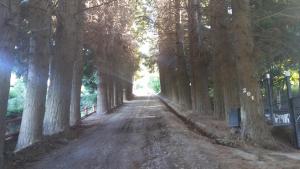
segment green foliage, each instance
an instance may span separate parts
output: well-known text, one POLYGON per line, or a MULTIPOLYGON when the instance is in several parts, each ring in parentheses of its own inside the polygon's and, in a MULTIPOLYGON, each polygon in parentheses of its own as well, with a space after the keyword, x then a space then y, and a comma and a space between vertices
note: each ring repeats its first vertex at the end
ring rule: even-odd
POLYGON ((23 111, 24 104, 25 90, 25 84, 22 79, 17 79, 16 83, 10 89, 8 104, 8 107, 7 116, 14 116, 21 115, 23 111))
POLYGON ((91 94, 92 93, 97 89, 97 74, 93 66, 93 62, 94 54, 92 50, 85 48, 84 50, 85 62, 83 70, 83 77, 82 81, 83 85, 87 91, 88 92, 91 94))
POLYGON ((85 89, 87 87, 84 87, 84 89, 81 94, 81 109, 83 109, 83 107, 88 106, 86 107, 91 107, 96 104, 97 100, 97 93, 94 89, 94 91, 90 91, 85 89))
POLYGON ((97 85, 98 81, 97 77, 97 73, 90 67, 93 67, 89 65, 85 65, 84 68, 84 75, 82 80, 83 84, 83 89, 81 93, 81 108, 86 107, 84 106, 90 107, 97 103, 97 85))
POLYGON ((299 48, 300 38, 300 22, 299 18, 300 14, 299 9, 300 5, 300 1, 296 0, 268 0, 260 1, 252 0, 252 9, 253 27, 256 50, 256 53, 259 61, 258 66, 262 74, 266 71, 268 72, 272 71, 273 67, 279 67, 288 70, 293 67, 300 63, 300 52, 299 48))
POLYGON ((152 75, 149 79, 148 86, 156 92, 154 93, 159 93, 161 90, 160 81, 159 77, 153 76, 152 75))

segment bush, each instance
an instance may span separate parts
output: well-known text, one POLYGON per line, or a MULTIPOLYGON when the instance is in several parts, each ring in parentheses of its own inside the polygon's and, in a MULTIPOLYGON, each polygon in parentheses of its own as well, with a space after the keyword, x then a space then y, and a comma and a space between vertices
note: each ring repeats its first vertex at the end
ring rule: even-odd
POLYGON ((153 76, 152 75, 149 79, 148 85, 154 92, 158 94, 161 90, 160 81, 159 77, 153 76))
POLYGON ((17 79, 15 84, 12 86, 11 86, 9 95, 8 106, 7 116, 18 116, 22 114, 24 106, 25 88, 25 84, 22 79, 17 79))
POLYGON ((97 100, 97 93, 96 91, 92 91, 86 90, 84 89, 81 94, 81 108, 82 110, 85 106, 90 107, 91 107, 96 104, 97 100))

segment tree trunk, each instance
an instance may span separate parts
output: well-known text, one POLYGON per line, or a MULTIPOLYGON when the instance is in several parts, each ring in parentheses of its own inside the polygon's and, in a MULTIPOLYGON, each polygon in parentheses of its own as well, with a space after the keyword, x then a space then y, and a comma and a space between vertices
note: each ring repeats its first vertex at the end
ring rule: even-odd
MULTIPOLYGON (((63 61, 59 59, 64 57, 60 54, 61 58, 57 58, 57 56, 54 57, 51 64, 50 77, 50 84, 48 92, 46 110, 44 121, 44 135, 51 135, 66 131, 67 131, 69 127, 70 107, 71 99, 72 77, 72 61, 63 61)), ((57 41, 57 45, 59 45, 59 41, 57 41)), ((59 53, 63 53, 61 50, 59 53)), ((65 51, 70 51, 69 49, 65 51)), ((68 56, 67 54, 64 56, 68 56)))
POLYGON ((166 94, 165 75, 165 69, 163 63, 163 58, 160 58, 164 56, 160 55, 159 55, 158 59, 157 63, 158 62, 159 75, 160 79, 161 92, 159 93, 163 96, 167 95, 166 94))
MULTIPOLYGON (((16 151, 23 149, 41 140, 43 135, 42 132, 46 98, 47 90, 47 85, 49 69, 49 51, 50 19, 49 15, 40 12, 42 11, 34 8, 29 8, 30 15, 29 22, 31 26, 32 34, 30 41, 30 48, 29 63, 26 93, 23 113, 21 126, 17 144, 16 151), (49 28, 46 30, 42 29, 49 28)), ((29 3, 43 9, 47 8, 47 0, 31 0, 29 3)))
POLYGON ((189 78, 187 73, 185 56, 184 45, 184 31, 181 19, 181 0, 175 0, 175 9, 176 31, 176 49, 177 49, 176 53, 177 59, 176 57, 177 63, 176 67, 177 81, 177 88, 178 92, 179 104, 187 108, 191 108, 191 92, 189 84, 190 84, 189 78))
POLYGON ((114 78, 112 85, 113 84, 112 88, 113 86, 113 106, 114 108, 118 106, 118 95, 117 91, 118 93, 117 85, 117 81, 115 77, 114 78))
POLYGON ((191 85, 192 97, 192 106, 193 112, 200 113, 204 115, 210 115, 212 111, 209 97, 208 92, 209 92, 208 87, 208 67, 207 56, 203 55, 205 54, 203 47, 201 44, 201 23, 200 0, 189 0, 189 37, 191 46, 190 48, 191 60, 192 72, 191 85))
POLYGON ((222 75, 227 73, 222 72, 223 70, 223 61, 224 57, 227 57, 221 52, 225 52, 222 50, 228 50, 222 48, 224 44, 223 43, 221 33, 222 26, 226 25, 222 25, 225 21, 226 14, 223 12, 225 8, 225 1, 211 0, 209 5, 210 7, 210 13, 211 13, 210 17, 211 27, 212 33, 211 33, 214 51, 212 52, 214 53, 213 58, 213 76, 214 98, 214 116, 216 119, 220 119, 220 120, 225 118, 224 99, 224 92, 223 79, 222 75))
POLYGON ((219 64, 216 63, 215 62, 213 67, 216 69, 214 69, 213 82, 213 101, 214 109, 213 114, 214 118, 221 120, 224 120, 225 117, 224 92, 223 78, 222 75, 224 74, 220 74, 221 72, 222 71, 218 68, 217 68, 219 64))
POLYGON ((239 109, 239 102, 238 91, 237 86, 238 86, 235 61, 232 53, 230 52, 232 48, 229 37, 228 32, 228 24, 226 21, 228 16, 227 11, 227 7, 225 1, 211 0, 211 21, 212 29, 213 45, 215 50, 214 53, 213 66, 214 64, 214 115, 216 119, 224 120, 226 116, 226 113, 230 112, 233 109, 239 109))
POLYGON ((78 45, 78 51, 77 49, 76 56, 78 57, 74 64, 73 71, 72 87, 71 94, 70 114, 70 126, 75 126, 79 124, 81 119, 81 106, 80 108, 81 92, 82 81, 83 71, 83 56, 81 52, 81 45, 78 45))
POLYGON ((13 51, 15 43, 16 37, 16 27, 12 26, 12 22, 14 22, 17 17, 14 15, 17 10, 17 1, 0 0, 0 31, 1 31, 0 38, 0 89, 1 87, 0 94, 0 168, 4 168, 4 161, 3 157, 4 145, 5 133, 6 129, 5 124, 5 118, 7 110, 8 99, 10 86, 10 80, 11 72, 13 65, 13 51))
POLYGON ((258 81, 255 75, 255 68, 253 52, 253 38, 251 33, 250 18, 249 0, 232 0, 233 16, 233 25, 234 39, 233 43, 234 47, 234 51, 236 55, 236 60, 238 79, 240 87, 239 95, 240 95, 241 112, 242 126, 241 125, 243 139, 249 139, 254 141, 259 144, 271 146, 274 141, 270 133, 269 127, 265 123, 264 119, 261 93, 260 93, 258 81))
POLYGON ((126 87, 125 91, 126 93, 126 100, 129 100, 127 101, 132 100, 133 96, 132 97, 133 94, 132 93, 133 85, 131 81, 126 83, 127 84, 126 87))
POLYGON ((177 80, 177 76, 174 69, 171 69, 170 74, 170 78, 168 80, 169 85, 168 85, 170 88, 171 89, 170 94, 170 98, 171 98, 173 102, 179 103, 179 97, 177 88, 176 83, 173 82, 174 78, 175 79, 177 80))
POLYGON ((194 63, 193 76, 192 75, 193 80, 194 90, 193 91, 195 95, 194 98, 196 103, 194 103, 194 111, 203 115, 211 115, 212 110, 211 103, 209 96, 209 88, 208 83, 209 85, 208 76, 208 69, 207 64, 203 63, 198 63, 198 65, 197 67, 194 63))
MULTIPOLYGON (((83 27, 84 17, 82 13, 76 15, 77 19, 76 26, 76 43, 75 55, 76 57, 73 68, 71 97, 70 112, 70 126, 75 126, 79 124, 81 120, 81 91, 82 84, 83 68, 84 63, 83 54, 83 27)), ((84 7, 84 1, 80 0, 76 0, 77 4, 76 3, 77 11, 77 12, 82 10, 84 7)))
MULTIPOLYGON (((0 37, 0 64, 0 89, 1 87, 0 94, 0 168, 3 168, 4 163, 3 158, 4 142, 6 129, 5 124, 5 118, 7 110, 8 98, 10 86, 10 80, 12 65, 11 56, 11 52, 7 50, 7 46, 2 46, 2 38, 0 34, 0 37)), ((1 10, 0 13, 1 15, 1 10)), ((1 24, 1 19, 0 22, 1 24)))
POLYGON ((119 82, 118 85, 118 101, 119 105, 122 105, 123 104, 122 93, 122 87, 121 80, 117 81, 119 82))
POLYGON ((72 76, 75 52, 77 47, 76 42, 76 36, 73 35, 76 33, 76 21, 73 15, 77 10, 75 1, 64 0, 60 0, 58 4, 58 13, 61 14, 57 16, 57 28, 55 44, 55 53, 52 59, 50 70, 50 84, 47 99, 46 111, 44 121, 44 135, 51 135, 59 133, 68 131, 69 127, 70 117, 70 106, 71 98, 72 80, 72 76))
POLYGON ((113 108, 113 88, 112 77, 109 75, 107 75, 107 98, 108 108, 108 112, 112 112, 111 111, 113 108))
POLYGON ((112 111, 115 107, 115 100, 113 99, 115 99, 114 84, 114 79, 113 81, 114 77, 112 75, 110 78, 110 89, 111 95, 110 100, 111 98, 110 103, 110 107, 112 111))
POLYGON ((107 88, 107 84, 106 79, 107 81, 106 75, 100 71, 98 71, 98 76, 99 80, 97 92, 97 114, 101 114, 109 112, 108 111, 108 103, 107 88))
POLYGON ((116 107, 117 107, 121 105, 120 94, 120 79, 118 78, 116 78, 116 107))

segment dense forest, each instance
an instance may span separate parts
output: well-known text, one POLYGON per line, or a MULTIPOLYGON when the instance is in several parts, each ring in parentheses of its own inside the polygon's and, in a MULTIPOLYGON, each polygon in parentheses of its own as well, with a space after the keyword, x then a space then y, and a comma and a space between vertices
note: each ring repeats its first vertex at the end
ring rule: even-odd
POLYGON ((285 77, 284 72, 289 71, 293 95, 299 94, 300 51, 300 0, 142 0, 138 1, 124 0, 0 0, 0 167, 3 165, 3 153, 5 133, 5 121, 8 117, 21 113, 22 119, 16 150, 21 150, 42 140, 44 136, 67 133, 70 127, 80 124, 82 105, 91 106, 97 102, 97 114, 106 113, 123 103, 123 93, 128 100, 132 98, 133 82, 141 62, 150 69, 159 69, 160 83, 155 79, 148 83, 161 96, 174 102, 200 116, 207 116, 222 121, 228 120, 230 111, 240 110, 241 115, 240 138, 246 141, 253 141, 263 145, 274 145, 276 141, 271 134, 271 126, 265 122, 265 90, 260 81, 270 74, 274 82, 272 88, 287 89, 286 83, 280 83, 285 77), (145 56, 137 48, 145 41, 151 42, 151 50, 149 56, 145 56), (16 81, 10 85, 12 74, 16 81), (154 34, 148 37, 149 31, 154 34))

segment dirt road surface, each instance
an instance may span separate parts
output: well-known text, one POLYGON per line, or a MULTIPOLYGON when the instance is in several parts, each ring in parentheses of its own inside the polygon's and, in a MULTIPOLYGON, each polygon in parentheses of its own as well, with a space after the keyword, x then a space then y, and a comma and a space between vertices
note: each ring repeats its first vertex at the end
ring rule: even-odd
POLYGON ((114 113, 100 116, 96 115, 87 119, 86 123, 95 123, 95 127, 92 127, 77 139, 72 141, 62 148, 55 150, 41 158, 41 160, 27 164, 22 168, 29 169, 254 169, 258 168, 267 169, 271 168, 278 169, 284 168, 289 169, 300 167, 300 162, 297 166, 297 160, 278 155, 273 156, 257 153, 251 153, 237 149, 214 144, 209 139, 198 134, 192 131, 179 119, 168 110, 158 99, 152 98, 145 98, 127 102, 114 113), (284 162, 278 161, 279 158, 284 162))

